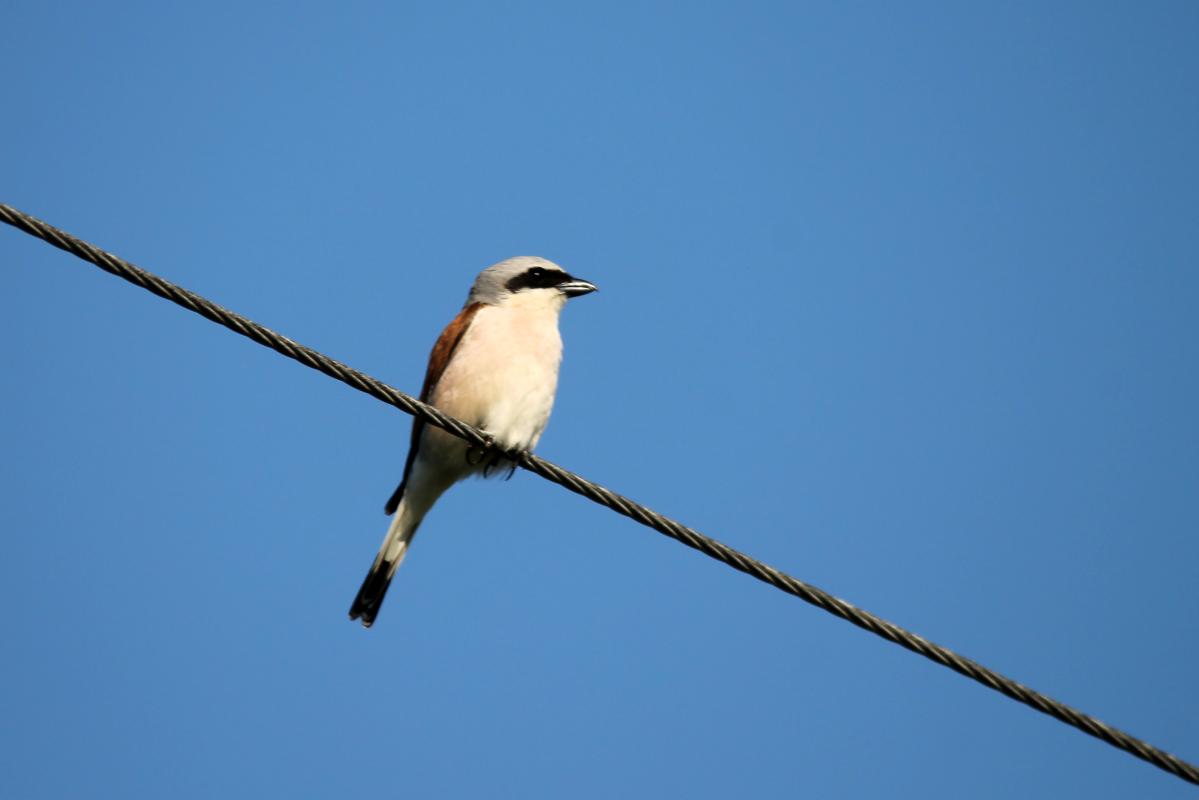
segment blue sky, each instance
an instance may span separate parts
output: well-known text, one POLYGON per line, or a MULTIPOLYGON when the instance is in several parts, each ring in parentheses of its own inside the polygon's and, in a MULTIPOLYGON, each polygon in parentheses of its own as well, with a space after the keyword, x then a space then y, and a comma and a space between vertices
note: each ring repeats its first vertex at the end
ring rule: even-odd
MULTIPOLYGON (((1199 490, 1199 50, 1199 8, 1190 2, 972 4, 628 4, 22 4, 6 10, 0 198, 405 390, 418 391, 428 350, 481 267, 512 254, 543 254, 603 287, 564 313, 566 352, 557 407, 538 452, 802 578, 1193 761, 1199 758, 1199 490)), ((6 227, 0 238, 6 293, 2 486, 0 795, 7 797, 724 797, 761 793, 833 797, 1186 797, 1185 783, 533 477, 457 486, 429 517, 374 629, 364 632, 344 615, 386 527, 381 508, 402 470, 410 419, 400 413, 6 227)))

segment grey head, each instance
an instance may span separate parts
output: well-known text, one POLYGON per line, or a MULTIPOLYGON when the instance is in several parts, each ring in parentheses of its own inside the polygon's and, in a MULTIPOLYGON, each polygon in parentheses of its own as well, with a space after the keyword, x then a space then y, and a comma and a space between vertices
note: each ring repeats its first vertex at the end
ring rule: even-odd
POLYGON ((573 277, 556 264, 544 258, 529 256, 518 256, 502 261, 483 270, 476 279, 467 300, 467 304, 480 303, 497 306, 512 297, 525 292, 545 292, 562 301, 596 291, 597 287, 590 282, 573 277))

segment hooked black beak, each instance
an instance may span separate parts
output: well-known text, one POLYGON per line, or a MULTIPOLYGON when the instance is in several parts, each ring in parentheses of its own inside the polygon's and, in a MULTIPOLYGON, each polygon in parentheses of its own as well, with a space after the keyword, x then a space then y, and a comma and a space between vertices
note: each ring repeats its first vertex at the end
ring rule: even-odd
POLYGON ((557 288, 565 294, 569 298, 575 297, 598 291, 598 287, 588 281, 571 277, 568 281, 558 284, 557 288))

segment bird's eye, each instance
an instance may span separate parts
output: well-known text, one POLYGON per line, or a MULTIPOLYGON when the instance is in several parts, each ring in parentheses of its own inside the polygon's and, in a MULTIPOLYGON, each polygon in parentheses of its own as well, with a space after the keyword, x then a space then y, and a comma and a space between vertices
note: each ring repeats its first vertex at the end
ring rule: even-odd
POLYGON ((516 292, 527 289, 543 289, 552 288, 568 278, 563 272, 554 268, 531 267, 508 281, 506 285, 509 291, 516 292))

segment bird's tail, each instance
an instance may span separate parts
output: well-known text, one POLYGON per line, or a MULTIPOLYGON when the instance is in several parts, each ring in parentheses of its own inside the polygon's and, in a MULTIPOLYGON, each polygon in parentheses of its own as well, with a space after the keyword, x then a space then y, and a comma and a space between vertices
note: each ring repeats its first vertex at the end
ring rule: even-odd
POLYGON ((424 514, 418 512, 406 498, 401 503, 393 516, 383 543, 352 605, 349 614, 351 620, 360 620, 363 626, 369 628, 374 622, 394 574, 402 562, 424 514))

